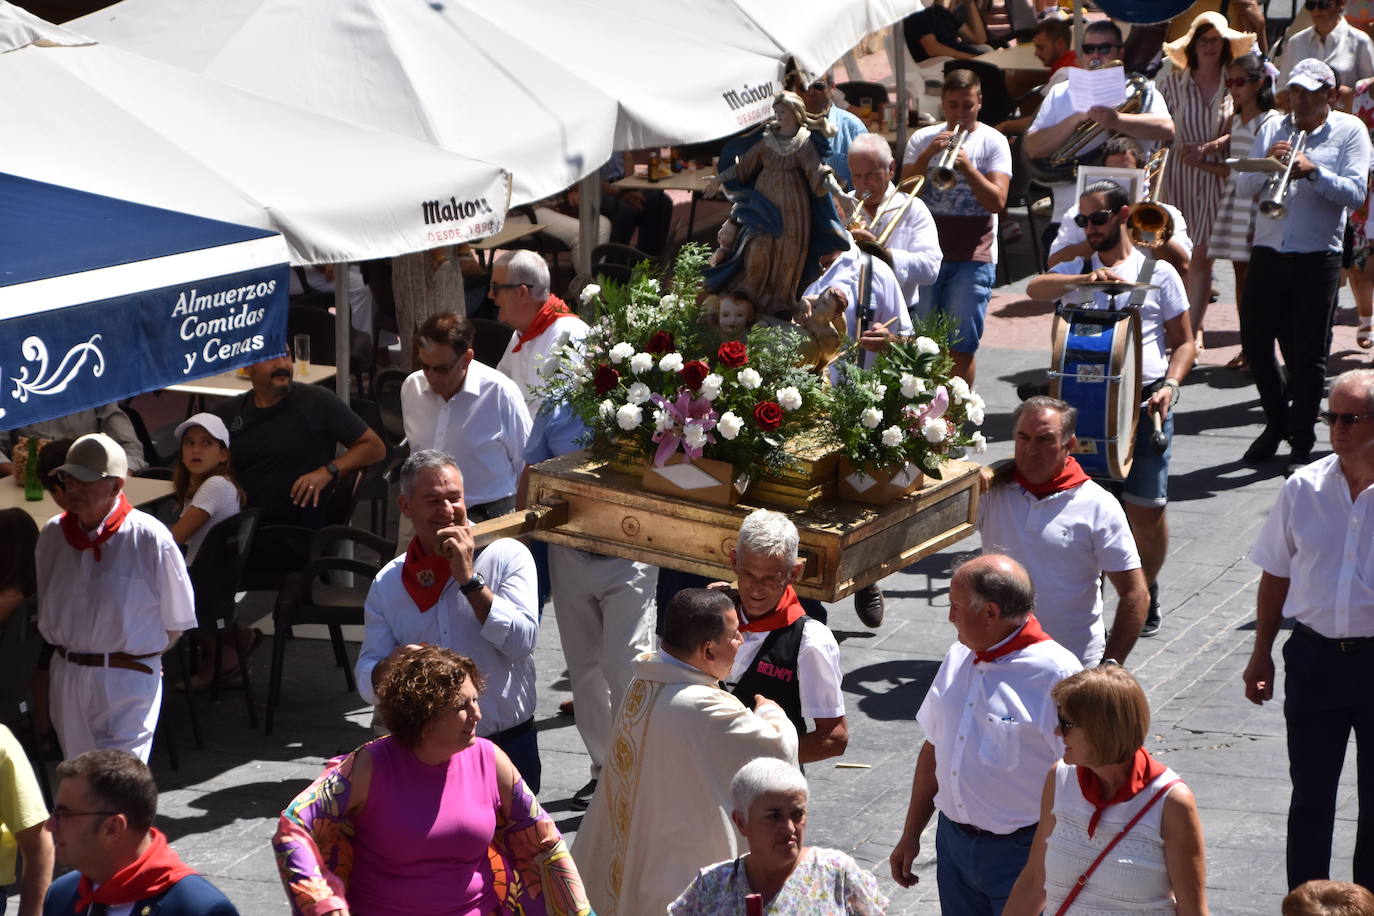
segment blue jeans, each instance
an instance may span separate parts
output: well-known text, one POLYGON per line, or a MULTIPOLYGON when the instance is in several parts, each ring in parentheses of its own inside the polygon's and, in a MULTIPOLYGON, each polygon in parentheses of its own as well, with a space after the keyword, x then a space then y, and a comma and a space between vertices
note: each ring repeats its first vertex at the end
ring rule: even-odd
POLYGON ((1006 836, 970 836, 950 821, 943 813, 938 818, 936 841, 937 882, 942 913, 964 916, 1000 916, 1014 884, 1027 862, 1034 834, 1033 829, 1006 836))
POLYGON ((952 324, 951 350, 963 353, 974 353, 978 348, 984 324, 986 311, 995 281, 996 267, 993 263, 970 261, 955 262, 944 261, 934 283, 920 288, 919 301, 913 312, 915 317, 922 320, 937 312, 945 314, 952 324))
POLYGON ((1152 444, 1153 428, 1153 416, 1142 407, 1136 436, 1131 470, 1122 485, 1122 501, 1147 507, 1164 507, 1168 501, 1168 471, 1174 425, 1174 413, 1172 409, 1161 426, 1168 443, 1163 453, 1158 452, 1152 444))
POLYGON ((539 756, 537 734, 537 729, 532 728, 524 733, 511 738, 491 737, 492 743, 501 748, 511 760, 532 793, 537 794, 541 786, 542 767, 539 756))

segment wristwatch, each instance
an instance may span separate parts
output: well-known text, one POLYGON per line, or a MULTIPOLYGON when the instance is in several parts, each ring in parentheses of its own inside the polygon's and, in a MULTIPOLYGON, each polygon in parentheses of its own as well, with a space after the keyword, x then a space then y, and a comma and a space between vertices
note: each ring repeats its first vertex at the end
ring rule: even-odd
POLYGON ((324 467, 330 475, 332 479, 337 480, 341 471, 336 464, 331 462, 324 467))
POLYGON ((465 583, 458 588, 463 595, 469 595, 485 587, 487 583, 483 576, 479 573, 474 573, 474 575, 465 583))

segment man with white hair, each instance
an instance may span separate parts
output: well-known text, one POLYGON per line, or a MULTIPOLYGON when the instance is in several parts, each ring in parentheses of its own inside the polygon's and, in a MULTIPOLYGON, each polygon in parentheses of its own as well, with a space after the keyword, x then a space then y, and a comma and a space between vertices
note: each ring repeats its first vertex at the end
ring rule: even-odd
POLYGON ((578 344, 588 332, 588 326, 572 312, 564 301, 551 293, 548 265, 539 254, 525 249, 505 253, 497 258, 492 273, 489 295, 498 308, 498 319, 516 330, 496 368, 516 382, 521 390, 531 417, 538 414, 544 398, 537 392, 558 365, 560 352, 565 346, 578 344))
POLYGON ((892 259, 892 268, 905 296, 908 309, 917 305, 921 286, 932 284, 938 276, 943 257, 936 225, 925 203, 897 190, 892 184, 896 164, 890 146, 881 136, 863 133, 850 143, 848 158, 854 192, 864 203, 858 214, 865 226, 851 230, 855 240, 873 242, 885 232, 889 233, 885 245, 892 259))
POLYGON ((132 507, 123 491, 127 470, 126 453, 115 440, 101 432, 78 437, 55 472, 65 487, 68 511, 48 521, 40 534, 36 552, 40 633, 55 649, 50 675, 51 715, 66 759, 93 749, 121 749, 148 760, 162 700, 161 657, 183 631, 197 626, 193 594, 184 559, 168 528, 156 518, 132 507))
POLYGON ((718 581, 711 586, 727 590, 740 613, 743 642, 735 660, 727 686, 744 703, 761 693, 779 704, 800 734, 798 756, 801 764, 843 755, 848 740, 838 642, 825 624, 807 616, 793 585, 803 570, 805 562, 798 557, 799 536, 795 525, 783 514, 759 508, 744 519, 729 558, 738 580, 733 585, 718 581), (815 728, 808 730, 806 719, 814 720, 815 728))

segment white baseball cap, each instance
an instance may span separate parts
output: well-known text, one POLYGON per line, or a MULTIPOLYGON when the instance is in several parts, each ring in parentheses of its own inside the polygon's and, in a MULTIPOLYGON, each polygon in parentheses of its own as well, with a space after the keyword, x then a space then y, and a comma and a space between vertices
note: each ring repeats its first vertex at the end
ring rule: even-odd
POLYGON ((1336 78, 1334 72, 1330 66, 1321 60, 1314 58, 1306 58, 1296 64, 1291 71, 1287 87, 1297 86, 1308 91, 1330 90, 1336 86, 1336 78))
POLYGON ((202 412, 193 415, 175 427, 174 436, 179 441, 188 429, 197 426, 202 427, 223 445, 228 448, 230 442, 230 437, 227 429, 222 419, 212 413, 202 412))
POLYGON ((125 451, 114 439, 103 433, 94 433, 81 436, 74 441, 66 456, 65 463, 55 469, 55 473, 62 473, 87 483, 108 477, 127 478, 127 457, 125 451))

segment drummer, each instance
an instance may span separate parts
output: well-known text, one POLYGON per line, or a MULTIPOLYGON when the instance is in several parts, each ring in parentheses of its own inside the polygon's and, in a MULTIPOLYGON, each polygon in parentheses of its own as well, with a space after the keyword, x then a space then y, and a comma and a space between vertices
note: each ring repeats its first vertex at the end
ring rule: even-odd
POLYGON ((1172 408, 1179 400, 1179 385, 1194 364, 1195 346, 1188 314, 1188 301, 1178 271, 1166 261, 1149 259, 1133 245, 1125 227, 1131 211, 1130 198, 1118 183, 1105 180, 1088 185, 1079 199, 1079 217, 1094 255, 1081 261, 1066 261, 1029 281, 1026 292, 1032 299, 1104 309, 1127 306, 1127 294, 1110 297, 1100 290, 1087 299, 1083 293, 1070 291, 1075 284, 1097 281, 1147 282, 1155 288, 1138 290, 1130 295, 1130 302, 1140 301, 1143 401, 1131 470, 1121 489, 1127 519, 1138 548, 1151 599, 1142 636, 1156 636, 1160 626, 1157 578, 1167 552, 1168 532, 1166 517, 1168 468, 1173 427, 1172 408), (1166 443, 1162 453, 1152 445, 1153 417, 1159 415, 1166 443))

